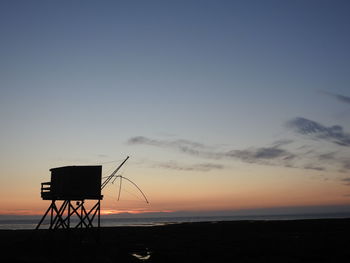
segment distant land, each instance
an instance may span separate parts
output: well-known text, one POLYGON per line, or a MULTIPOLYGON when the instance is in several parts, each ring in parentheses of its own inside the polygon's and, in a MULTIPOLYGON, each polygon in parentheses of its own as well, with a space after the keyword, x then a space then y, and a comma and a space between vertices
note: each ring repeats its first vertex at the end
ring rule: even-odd
MULTIPOLYGON (((102 215, 102 218, 152 218, 185 217, 201 217, 242 216, 265 216, 288 215, 314 215, 321 214, 319 215, 330 214, 348 214, 350 218, 350 205, 330 205, 324 206, 306 206, 284 207, 265 208, 251 209, 224 211, 185 211, 163 212, 149 212, 133 214, 128 212, 115 214, 102 215)), ((27 215, 5 214, 0 215, 0 220, 23 219, 39 219, 42 215, 27 215)))

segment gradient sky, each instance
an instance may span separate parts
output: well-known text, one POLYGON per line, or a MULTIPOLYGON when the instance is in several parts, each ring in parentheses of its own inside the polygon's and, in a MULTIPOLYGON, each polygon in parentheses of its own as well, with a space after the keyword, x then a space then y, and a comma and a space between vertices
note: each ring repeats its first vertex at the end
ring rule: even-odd
POLYGON ((58 166, 102 164, 105 175, 128 155, 132 156, 123 169, 123 175, 135 181, 147 195, 151 203, 146 205, 135 190, 126 184, 121 201, 116 202, 117 184, 108 186, 102 208, 109 211, 188 211, 235 210, 291 206, 350 205, 350 5, 348 1, 276 1, 15 1, 0 2, 0 214, 40 214, 50 204, 40 199, 40 183, 49 180, 49 169, 58 166))

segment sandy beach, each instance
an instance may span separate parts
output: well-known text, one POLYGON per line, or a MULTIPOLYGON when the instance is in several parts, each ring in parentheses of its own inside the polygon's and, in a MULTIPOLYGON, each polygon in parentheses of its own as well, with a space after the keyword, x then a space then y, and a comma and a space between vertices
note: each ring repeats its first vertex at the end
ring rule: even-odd
POLYGON ((240 221, 218 222, 186 223, 147 227, 107 227, 99 229, 59 231, 37 230, 0 230, 1 240, 2 262, 341 262, 350 256, 350 219, 322 219, 316 220, 270 221, 240 221))

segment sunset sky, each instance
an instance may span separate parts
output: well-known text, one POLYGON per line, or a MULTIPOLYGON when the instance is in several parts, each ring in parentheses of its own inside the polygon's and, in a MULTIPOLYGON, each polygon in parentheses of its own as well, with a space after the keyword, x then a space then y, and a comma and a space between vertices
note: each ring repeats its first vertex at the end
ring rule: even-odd
POLYGON ((42 214, 50 203, 40 199, 40 183, 50 180, 50 168, 71 165, 102 165, 105 177, 127 156, 131 156, 120 173, 138 184, 151 202, 146 204, 136 189, 125 183, 118 203, 118 181, 106 189, 102 206, 105 213, 125 212, 218 211, 232 211, 282 207, 350 205, 350 1, 295 0, 285 1, 190 1, 5 1, 0 1, 0 214, 42 214))

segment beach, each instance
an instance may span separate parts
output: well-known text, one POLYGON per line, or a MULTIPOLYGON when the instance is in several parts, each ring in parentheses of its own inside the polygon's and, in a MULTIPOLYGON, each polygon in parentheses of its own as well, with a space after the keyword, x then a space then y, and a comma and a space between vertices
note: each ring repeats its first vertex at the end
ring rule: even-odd
POLYGON ((302 220, 264 221, 260 220, 242 221, 208 222, 185 223, 143 227, 105 227, 97 229, 41 230, 0 230, 2 257, 2 262, 342 262, 350 256, 350 219, 313 219, 311 220, 302 220))

